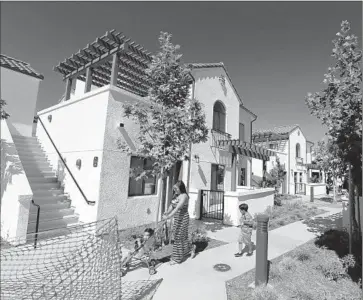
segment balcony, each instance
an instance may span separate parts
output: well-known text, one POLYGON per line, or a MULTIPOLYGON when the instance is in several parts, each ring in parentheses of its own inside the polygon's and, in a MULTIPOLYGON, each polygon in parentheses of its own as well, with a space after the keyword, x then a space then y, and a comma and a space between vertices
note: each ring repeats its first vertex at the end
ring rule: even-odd
POLYGON ((303 158, 299 157, 296 157, 296 164, 299 165, 303 165, 303 158))
POLYGON ((211 130, 212 136, 212 142, 214 147, 220 147, 219 145, 219 141, 226 141, 231 140, 231 135, 225 132, 224 132, 214 129, 211 130))

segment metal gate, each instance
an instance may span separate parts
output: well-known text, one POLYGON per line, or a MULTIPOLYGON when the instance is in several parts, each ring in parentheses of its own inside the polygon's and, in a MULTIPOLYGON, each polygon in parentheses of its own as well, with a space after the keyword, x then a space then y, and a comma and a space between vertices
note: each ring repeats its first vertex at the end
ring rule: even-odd
POLYGON ((223 220, 224 212, 224 191, 201 190, 200 213, 200 219, 204 218, 208 218, 220 220, 223 220))
POLYGON ((295 194, 306 195, 306 187, 305 183, 295 183, 295 194))

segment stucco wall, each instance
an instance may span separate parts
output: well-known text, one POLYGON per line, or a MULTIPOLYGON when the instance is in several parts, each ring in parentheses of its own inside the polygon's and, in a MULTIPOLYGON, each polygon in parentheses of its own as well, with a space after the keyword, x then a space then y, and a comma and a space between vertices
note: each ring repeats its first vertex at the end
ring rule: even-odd
POLYGON ((325 195, 326 193, 326 186, 325 184, 321 184, 317 183, 318 184, 308 183, 310 184, 306 184, 306 195, 311 195, 311 187, 313 187, 314 192, 314 196, 321 195, 325 195))
POLYGON ((32 134, 33 121, 35 113, 40 81, 42 80, 2 67, 0 67, 1 71, 1 98, 7 102, 6 110, 11 116, 11 122, 14 127, 14 131, 10 125, 10 129, 17 135, 31 136, 32 134))
POLYGON ((9 130, 8 124, 11 121, 1 120, 1 184, 0 188, 1 192, 1 237, 6 240, 15 242, 14 244, 25 242, 28 224, 30 204, 33 194, 21 162, 19 158, 18 153, 9 130))
POLYGON ((112 91, 110 97, 107 112, 105 135, 103 147, 103 161, 100 186, 100 203, 98 213, 98 219, 104 219, 117 215, 119 224, 119 228, 126 228, 134 226, 141 225, 156 221, 156 217, 159 200, 158 194, 154 195, 129 197, 128 193, 129 179, 130 157, 118 148, 118 141, 124 141, 129 145, 132 150, 135 144, 138 133, 138 126, 130 119, 123 116, 123 107, 124 103, 131 103, 135 101, 143 101, 142 99, 132 94, 117 88, 111 87, 112 91), (120 128, 120 123, 124 124, 124 128, 120 128))
POLYGON ((38 123, 36 134, 54 170, 58 172, 61 180, 64 177, 63 183, 65 187, 65 192, 69 193, 72 203, 80 217, 80 221, 85 222, 95 221, 97 215, 98 205, 100 205, 100 192, 101 170, 103 155, 103 149, 108 102, 110 93, 108 86, 89 93, 84 97, 78 97, 71 100, 60 103, 50 108, 43 110, 38 113, 57 148, 66 160, 67 164, 79 185, 88 199, 97 203, 94 207, 87 204, 72 179, 64 169, 55 150, 45 132, 42 126, 38 123), (81 159, 81 169, 76 168, 76 160, 81 159), (92 166, 95 157, 99 158, 97 167, 92 166), (49 115, 53 116, 50 123, 48 119, 49 115))
MULTIPOLYGON (((305 183, 307 182, 307 176, 306 167, 296 165, 296 144, 299 143, 300 145, 300 156, 303 160, 303 163, 306 164, 306 139, 304 135, 299 127, 298 127, 292 131, 289 136, 290 143, 289 148, 290 153, 289 162, 289 169, 287 170, 289 175, 288 186, 289 187, 288 192, 293 195, 295 190, 294 179, 294 174, 291 173, 291 168, 295 172, 302 172, 302 182, 305 183)), ((299 177, 297 182, 300 182, 299 177)))
MULTIPOLYGON (((201 69, 193 70, 193 75, 196 81, 195 86, 194 97, 200 101, 204 106, 207 126, 211 129, 213 124, 213 108, 216 101, 221 101, 225 107, 226 111, 226 132, 230 134, 232 139, 239 139, 239 122, 245 123, 245 135, 246 139, 250 138, 251 115, 244 110, 238 109, 240 103, 227 77, 225 81, 225 87, 222 86, 219 80, 220 75, 227 76, 222 68, 209 68, 207 69, 201 69)), ((211 185, 211 163, 224 164, 226 168, 224 184, 225 191, 231 190, 231 154, 224 150, 220 150, 213 146, 214 141, 212 132, 209 132, 209 140, 205 143, 197 144, 192 146, 191 180, 190 185, 192 189, 210 189, 211 185), (199 156, 199 164, 195 162, 194 158, 195 154, 199 156)), ((248 165, 245 160, 244 165, 248 165)), ((236 180, 239 178, 237 174, 236 180)))
POLYGON ((224 219, 223 223, 229 225, 238 226, 241 214, 238 208, 240 204, 244 203, 248 204, 249 208, 248 210, 251 215, 254 216, 257 214, 263 213, 268 207, 273 207, 274 203, 274 189, 268 188, 263 189, 253 190, 246 190, 242 193, 225 193, 224 210, 224 219))

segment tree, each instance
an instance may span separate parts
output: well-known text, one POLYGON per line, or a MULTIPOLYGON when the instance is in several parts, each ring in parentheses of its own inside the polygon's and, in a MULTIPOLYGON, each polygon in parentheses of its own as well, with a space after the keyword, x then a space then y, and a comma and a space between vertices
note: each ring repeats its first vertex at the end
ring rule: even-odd
POLYGON ((286 172, 284 166, 280 164, 280 160, 277 156, 276 161, 276 162, 273 168, 273 169, 270 170, 270 174, 272 178, 272 185, 277 189, 279 189, 283 183, 286 172))
POLYGON ((327 73, 323 82, 325 87, 321 92, 313 94, 309 93, 306 99, 306 103, 312 114, 321 120, 323 124, 327 126, 327 136, 333 143, 339 147, 339 156, 348 166, 349 170, 350 216, 351 222, 350 233, 356 230, 358 226, 355 220, 355 207, 354 190, 353 185, 358 186, 360 195, 362 192, 362 93, 361 87, 362 81, 362 52, 358 47, 358 40, 356 36, 350 33, 350 23, 344 20, 341 24, 341 30, 337 33, 337 37, 333 42, 333 46, 332 56, 335 60, 334 67, 329 68, 327 73))
POLYGON ((5 100, 1 99, 0 100, 0 107, 1 119, 7 119, 10 115, 4 110, 4 106, 7 104, 5 100))
POLYGON ((318 169, 323 170, 326 176, 332 175, 333 180, 334 202, 336 202, 336 178, 341 176, 346 175, 346 166, 342 160, 339 152, 341 151, 337 145, 330 140, 326 141, 323 140, 318 142, 317 146, 314 150, 315 156, 315 164, 320 168, 318 169))
MULTIPOLYGON (((146 72, 150 87, 146 101, 135 103, 128 103, 124 105, 124 112, 126 117, 131 119, 139 125, 139 132, 137 136, 136 150, 132 151, 129 146, 124 142, 119 146, 130 154, 152 159, 152 168, 148 170, 131 170, 131 176, 137 179, 153 176, 161 176, 165 179, 177 162, 188 158, 189 145, 207 141, 208 131, 205 121, 205 117, 201 103, 197 100, 190 97, 190 88, 192 81, 191 70, 180 61, 182 56, 178 51, 181 46, 172 44, 171 40, 172 34, 161 32, 159 39, 160 51, 154 56, 146 72)), ((161 198, 158 205, 160 211, 161 198)))

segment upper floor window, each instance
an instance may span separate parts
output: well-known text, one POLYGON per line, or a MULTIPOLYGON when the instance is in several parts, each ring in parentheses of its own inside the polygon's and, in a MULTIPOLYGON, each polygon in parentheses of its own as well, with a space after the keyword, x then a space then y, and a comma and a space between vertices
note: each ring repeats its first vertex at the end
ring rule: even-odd
POLYGON ((296 157, 300 158, 301 156, 300 144, 298 142, 296 145, 296 157))
POLYGON ((270 143, 268 148, 272 150, 276 150, 278 148, 278 144, 276 143, 270 143))
POLYGON ((222 132, 225 132, 226 130, 226 111, 224 106, 221 101, 217 101, 214 105, 213 110, 213 127, 212 129, 222 132))
MULTIPOLYGON (((128 196, 156 195, 156 176, 150 176, 150 177, 142 179, 137 180, 131 176, 129 179, 129 187, 128 196)), ((152 161, 149 159, 132 156, 131 159, 131 163, 130 168, 135 169, 139 172, 152 169, 152 161)))

